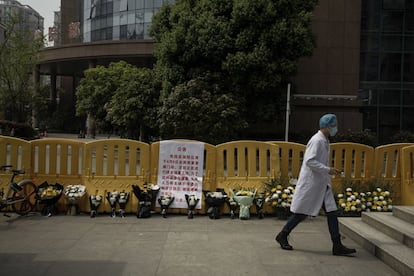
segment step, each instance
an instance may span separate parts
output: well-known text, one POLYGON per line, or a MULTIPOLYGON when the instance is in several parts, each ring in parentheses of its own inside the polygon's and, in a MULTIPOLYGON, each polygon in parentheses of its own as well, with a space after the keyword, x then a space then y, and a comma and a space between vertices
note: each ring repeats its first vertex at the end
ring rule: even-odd
POLYGON ((393 206, 393 212, 392 210, 393 215, 397 217, 414 225, 414 206, 393 206))
POLYGON ((405 245, 413 249, 414 249, 414 224, 409 223, 395 216, 391 213, 377 212, 363 212, 361 216, 362 221, 375 228, 392 238, 405 245))
POLYGON ((399 273, 404 276, 410 276, 414 275, 414 250, 402 244, 385 234, 381 233, 378 229, 373 227, 362 221, 362 218, 339 218, 341 232, 348 237, 352 239, 361 246, 375 256, 399 273))

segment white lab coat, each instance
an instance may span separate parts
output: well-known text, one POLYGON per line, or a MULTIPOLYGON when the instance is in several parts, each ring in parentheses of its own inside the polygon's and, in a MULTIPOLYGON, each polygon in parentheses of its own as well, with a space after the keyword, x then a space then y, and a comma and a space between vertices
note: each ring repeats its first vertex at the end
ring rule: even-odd
POLYGON ((301 214, 305 214, 311 216, 317 216, 323 204, 325 204, 325 208, 327 212, 335 211, 337 208, 331 185, 331 175, 329 174, 330 168, 328 163, 329 161, 329 141, 321 131, 319 130, 309 141, 306 147, 304 158, 293 197, 291 207, 291 212, 301 214))

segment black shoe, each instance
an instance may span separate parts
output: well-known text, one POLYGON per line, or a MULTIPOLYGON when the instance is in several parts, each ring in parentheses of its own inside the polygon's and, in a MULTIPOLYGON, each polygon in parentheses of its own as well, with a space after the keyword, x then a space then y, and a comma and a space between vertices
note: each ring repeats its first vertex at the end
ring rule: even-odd
POLYGON ((332 254, 338 256, 346 256, 351 254, 356 253, 356 250, 352 248, 348 248, 343 245, 341 244, 343 243, 334 243, 332 251, 332 254))
POLYGON ((282 249, 287 250, 293 250, 293 247, 290 245, 289 244, 287 239, 288 235, 287 233, 282 231, 276 236, 276 240, 280 245, 282 249))

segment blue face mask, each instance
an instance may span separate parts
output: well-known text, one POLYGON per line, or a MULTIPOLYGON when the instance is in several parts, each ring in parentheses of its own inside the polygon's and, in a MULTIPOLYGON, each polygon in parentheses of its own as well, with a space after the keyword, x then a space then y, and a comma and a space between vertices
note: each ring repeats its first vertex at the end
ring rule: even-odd
POLYGON ((332 136, 332 137, 336 135, 338 130, 337 127, 330 127, 328 128, 330 136, 332 136))

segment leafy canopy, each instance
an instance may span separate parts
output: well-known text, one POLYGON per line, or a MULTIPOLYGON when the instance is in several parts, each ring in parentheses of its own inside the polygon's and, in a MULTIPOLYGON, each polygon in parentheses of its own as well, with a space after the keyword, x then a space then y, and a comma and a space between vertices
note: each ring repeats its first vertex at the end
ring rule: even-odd
POLYGON ((220 127, 219 133, 232 133, 232 137, 223 136, 217 140, 236 138, 250 125, 265 118, 275 118, 278 114, 280 99, 285 92, 285 84, 296 72, 299 58, 311 55, 314 45, 314 39, 310 27, 312 12, 317 1, 285 0, 245 0, 223 1, 199 0, 178 0, 172 5, 164 5, 153 18, 151 34, 156 40, 155 55, 157 61, 155 67, 156 75, 162 84, 162 106, 159 119, 160 129, 164 137, 185 136, 195 138, 202 132, 206 133, 210 130, 220 127), (191 108, 194 104, 185 98, 190 97, 202 100, 206 95, 200 96, 208 90, 209 103, 214 102, 214 107, 207 105, 203 109, 191 108), (179 101, 187 103, 188 118, 198 118, 204 121, 194 120, 184 124, 176 120, 184 115, 184 109, 177 107, 179 101), (231 114, 238 118, 236 124, 225 124, 220 114, 226 113, 228 109, 232 110, 231 114), (209 78, 207 84, 205 76, 214 76, 209 78), (261 110, 259 116, 255 110, 261 110))
POLYGON ((23 123, 27 123, 31 116, 32 98, 35 94, 35 89, 32 75, 35 69, 36 64, 39 58, 39 50, 44 46, 44 37, 39 33, 35 33, 28 29, 21 28, 21 24, 22 20, 19 14, 10 15, 5 23, 5 30, 4 39, 0 44, 0 108, 3 112, 7 120, 23 123))

